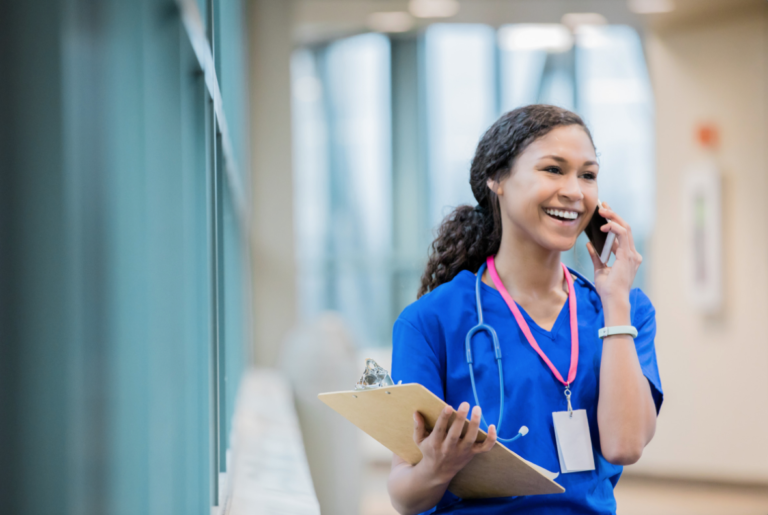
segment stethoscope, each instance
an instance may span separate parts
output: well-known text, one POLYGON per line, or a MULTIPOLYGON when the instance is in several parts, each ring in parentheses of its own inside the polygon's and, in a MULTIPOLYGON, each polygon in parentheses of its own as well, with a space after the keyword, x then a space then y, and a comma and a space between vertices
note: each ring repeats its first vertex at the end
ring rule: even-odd
MULTIPOLYGON (((500 393, 500 400, 499 417, 496 426, 497 440, 506 443, 510 443, 527 434, 529 430, 525 425, 521 427, 517 435, 511 438, 505 439, 498 436, 501 431, 502 420, 504 409, 504 385, 502 363, 502 354, 497 334, 493 328, 489 325, 484 323, 480 291, 481 279, 487 265, 484 262, 480 267, 477 273, 475 292, 478 317, 478 324, 469 330, 465 338, 466 358, 468 364, 471 383, 475 401, 475 405, 480 406, 479 398, 477 393, 474 375, 471 345, 471 339, 477 332, 484 331, 490 334, 493 342, 495 357, 499 373, 500 393)), ((481 419, 487 430, 489 426, 486 421, 481 410, 481 419)))

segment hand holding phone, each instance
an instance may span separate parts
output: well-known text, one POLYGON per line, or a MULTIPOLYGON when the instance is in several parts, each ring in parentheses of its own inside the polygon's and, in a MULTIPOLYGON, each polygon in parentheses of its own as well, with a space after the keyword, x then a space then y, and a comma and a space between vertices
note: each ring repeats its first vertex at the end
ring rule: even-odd
POLYGON ((588 225, 583 232, 587 235, 602 263, 605 265, 610 257, 611 251, 616 235, 612 232, 604 233, 599 229, 609 221, 598 213, 602 206, 602 202, 598 200, 596 209, 588 225))

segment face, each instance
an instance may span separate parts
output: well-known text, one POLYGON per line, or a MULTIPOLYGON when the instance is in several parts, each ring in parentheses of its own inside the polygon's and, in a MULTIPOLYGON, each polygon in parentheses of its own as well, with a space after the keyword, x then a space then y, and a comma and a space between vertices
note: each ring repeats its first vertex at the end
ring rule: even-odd
POLYGON ((586 132, 579 125, 560 126, 534 141, 518 156, 510 174, 500 182, 488 181, 488 185, 499 197, 504 237, 512 230, 513 234, 529 238, 547 250, 566 251, 573 247, 579 234, 584 230, 596 207, 598 200, 597 176, 599 169, 594 148, 586 132))

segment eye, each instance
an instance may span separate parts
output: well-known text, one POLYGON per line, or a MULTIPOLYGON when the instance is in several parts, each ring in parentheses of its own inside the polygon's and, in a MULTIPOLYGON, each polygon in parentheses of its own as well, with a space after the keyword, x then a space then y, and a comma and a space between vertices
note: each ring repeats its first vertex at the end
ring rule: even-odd
POLYGON ((596 178, 596 174, 593 172, 586 172, 581 176, 584 178, 588 180, 595 180, 596 178))
POLYGON ((562 172, 562 171, 559 167, 555 166, 551 166, 544 169, 544 171, 546 171, 550 173, 559 174, 563 173, 562 172))

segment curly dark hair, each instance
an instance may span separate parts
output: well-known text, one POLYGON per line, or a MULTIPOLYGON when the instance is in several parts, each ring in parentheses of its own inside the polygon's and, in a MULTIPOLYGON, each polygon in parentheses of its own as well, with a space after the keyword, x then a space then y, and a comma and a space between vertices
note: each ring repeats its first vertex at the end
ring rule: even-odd
POLYGON ((559 126, 580 125, 592 141, 592 136, 582 119, 576 113, 551 105, 536 104, 519 108, 502 115, 487 131, 479 142, 471 165, 469 182, 478 205, 473 207, 466 205, 459 206, 442 221, 430 249, 430 255, 417 296, 418 298, 442 284, 451 281, 460 271, 466 269, 475 273, 488 256, 496 253, 500 247, 502 230, 500 208, 497 195, 487 185, 488 178, 500 183, 510 174, 516 158, 535 140, 559 126))

